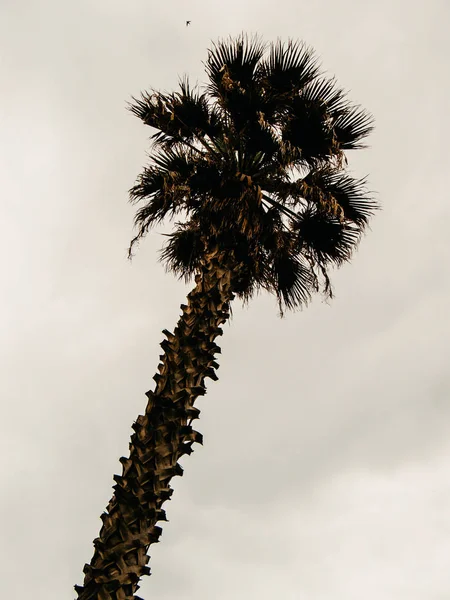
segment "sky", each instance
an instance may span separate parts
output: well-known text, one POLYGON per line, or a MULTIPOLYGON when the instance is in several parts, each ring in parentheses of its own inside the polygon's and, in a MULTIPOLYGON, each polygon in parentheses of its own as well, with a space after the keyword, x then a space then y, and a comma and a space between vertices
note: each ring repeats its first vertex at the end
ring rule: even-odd
POLYGON ((207 395, 198 401, 204 444, 182 460, 185 476, 173 480, 174 496, 165 506, 169 518, 159 544, 150 547, 152 576, 144 579, 138 594, 146 599, 257 600, 444 600, 450 595, 450 387, 449 358, 450 243, 448 233, 449 96, 450 6, 446 0, 308 1, 247 2, 82 0, 76 2, 1 0, 0 5, 0 182, 0 270, 0 504, 2 592, 7 599, 72 600, 101 524, 100 517, 112 493, 113 474, 121 472, 119 457, 127 454, 132 422, 145 410, 145 392, 153 387, 163 329, 174 329, 189 286, 166 273, 158 260, 164 228, 156 228, 141 245, 132 263, 125 258, 135 214, 126 194, 147 161, 149 129, 125 109, 132 96, 151 88, 171 92, 184 74, 201 84, 206 78, 202 65, 212 41, 242 32, 259 34, 267 41, 301 39, 316 50, 326 72, 337 77, 351 99, 374 114, 376 126, 368 149, 349 155, 351 173, 367 177, 382 207, 352 262, 333 274, 335 299, 326 304, 318 296, 307 309, 279 318, 275 299, 262 293, 245 308, 235 301, 232 321, 224 329, 218 382, 209 382, 207 395))

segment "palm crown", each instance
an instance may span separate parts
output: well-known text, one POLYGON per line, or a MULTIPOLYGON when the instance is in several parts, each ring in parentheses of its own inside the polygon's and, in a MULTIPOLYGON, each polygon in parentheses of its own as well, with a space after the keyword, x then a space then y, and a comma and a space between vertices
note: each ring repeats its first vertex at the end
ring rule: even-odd
POLYGON ((162 258, 171 270, 187 279, 200 269, 207 252, 215 246, 233 255, 236 275, 234 290, 242 299, 248 299, 260 287, 276 294, 281 309, 298 307, 307 302, 315 290, 331 295, 328 267, 338 266, 349 259, 377 205, 366 190, 365 180, 352 178, 345 171, 345 151, 363 147, 362 141, 372 129, 372 118, 366 111, 350 103, 334 80, 323 76, 313 52, 301 42, 273 43, 269 48, 258 39, 242 36, 213 45, 205 64, 210 83, 201 91, 190 86, 187 79, 180 80, 179 91, 169 94, 153 91, 133 100, 130 110, 155 130, 151 160, 130 192, 131 202, 145 201, 134 218, 139 231, 129 247, 129 257, 134 245, 153 226, 166 218, 181 217, 162 252, 162 258))

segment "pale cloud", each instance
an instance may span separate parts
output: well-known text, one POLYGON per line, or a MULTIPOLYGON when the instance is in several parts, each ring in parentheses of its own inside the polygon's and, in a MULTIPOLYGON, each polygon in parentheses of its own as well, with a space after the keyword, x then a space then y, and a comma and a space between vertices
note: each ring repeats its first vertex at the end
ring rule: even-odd
POLYGON ((150 234, 130 265, 125 252, 132 233, 133 208, 127 204, 127 192, 146 160, 148 131, 124 109, 128 100, 150 86, 171 90, 182 73, 204 82, 203 61, 211 40, 243 31, 258 32, 266 39, 300 37, 317 50, 325 69, 377 118, 370 149, 351 158, 351 169, 358 175, 367 175, 383 206, 353 262, 334 276, 336 298, 328 306, 316 299, 307 310, 278 319, 275 300, 262 295, 243 310, 237 303, 221 344, 219 379, 199 402, 205 445, 183 462, 185 476, 177 481, 161 543, 150 549, 152 574, 138 593, 147 598, 284 598, 291 600, 373 600, 442 600, 449 595, 449 394, 449 262, 447 180, 449 123, 446 114, 449 97, 447 72, 449 7, 445 1, 315 2, 280 2, 264 9, 257 0, 223 5, 201 1, 164 3, 104 1, 63 4, 51 1, 2 3, 0 15, 2 70, 0 172, 2 187, 0 253, 2 280, 0 303, 0 393, 2 412, 0 439, 2 540, 0 551, 7 598, 74 598, 73 584, 82 582, 82 566, 90 557, 121 455, 127 454, 131 423, 145 408, 144 392, 152 386, 164 327, 172 330, 189 287, 166 274, 156 258, 163 236, 150 234))

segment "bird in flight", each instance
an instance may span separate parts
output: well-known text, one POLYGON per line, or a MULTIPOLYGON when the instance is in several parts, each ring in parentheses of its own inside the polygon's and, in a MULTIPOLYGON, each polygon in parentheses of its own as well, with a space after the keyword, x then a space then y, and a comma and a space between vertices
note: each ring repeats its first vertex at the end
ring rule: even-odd
POLYGON ((191 21, 189 20, 186 21, 186 26, 189 26, 191 23, 191 21))

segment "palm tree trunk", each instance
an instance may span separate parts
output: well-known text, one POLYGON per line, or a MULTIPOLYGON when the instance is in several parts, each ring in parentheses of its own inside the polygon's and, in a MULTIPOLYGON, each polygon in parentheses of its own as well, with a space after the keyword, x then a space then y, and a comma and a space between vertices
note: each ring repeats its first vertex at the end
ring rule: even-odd
POLYGON ((169 483, 172 477, 184 473, 178 461, 181 456, 192 453, 193 442, 202 442, 202 435, 191 428, 192 419, 198 418, 199 410, 193 406, 195 399, 206 392, 205 377, 217 380, 215 356, 221 349, 213 342, 222 332, 220 325, 228 321, 230 304, 233 299, 233 270, 222 254, 215 250, 209 254, 202 273, 195 276, 196 286, 188 296, 188 304, 181 306, 182 314, 173 334, 165 330, 166 339, 161 343, 164 353, 160 357, 159 374, 155 375, 156 387, 154 392, 147 392, 148 402, 145 414, 139 416, 133 426, 135 432, 131 437, 129 458, 122 457, 123 472, 121 476, 115 475, 114 494, 101 518, 103 522, 99 536, 94 541, 95 550, 91 562, 84 567, 84 586, 74 586, 80 600, 140 600, 135 594, 141 576, 150 574, 147 552, 149 545, 158 541, 162 530, 155 523, 166 519, 162 505, 173 493, 169 483))

